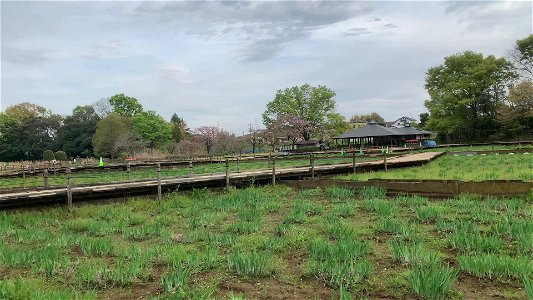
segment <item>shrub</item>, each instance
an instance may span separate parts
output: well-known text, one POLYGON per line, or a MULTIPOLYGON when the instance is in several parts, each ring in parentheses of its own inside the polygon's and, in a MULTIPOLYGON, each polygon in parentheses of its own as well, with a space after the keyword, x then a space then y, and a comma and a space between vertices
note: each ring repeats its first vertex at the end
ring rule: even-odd
POLYGON ((51 162, 49 161, 51 161, 55 159, 55 156, 53 151, 51 150, 45 150, 43 153, 43 160, 51 162))
POLYGON ((59 151, 55 152, 55 159, 56 159, 60 161, 65 161, 69 158, 67 158, 67 154, 63 151, 59 151))

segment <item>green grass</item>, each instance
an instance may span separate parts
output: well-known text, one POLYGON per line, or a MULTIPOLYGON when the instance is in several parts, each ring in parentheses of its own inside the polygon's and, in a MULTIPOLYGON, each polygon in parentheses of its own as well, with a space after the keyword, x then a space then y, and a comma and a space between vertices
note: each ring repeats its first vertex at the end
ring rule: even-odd
POLYGON ((0 299, 88 299, 140 297, 154 299, 190 299, 267 298, 274 294, 287 298, 368 299, 444 298, 461 299, 461 290, 471 290, 481 297, 493 297, 484 291, 499 291, 498 298, 520 298, 531 292, 531 235, 533 231, 533 201, 527 198, 485 199, 469 195, 439 200, 404 195, 388 198, 384 189, 372 188, 356 191, 342 188, 295 190, 279 185, 213 192, 206 189, 167 194, 160 203, 142 197, 114 203, 87 203, 77 206, 71 214, 63 206, 0 212, 0 299), (454 280, 459 276, 475 276, 483 280, 484 287, 476 286, 475 281, 454 280))
POLYGON ((263 253, 259 253, 255 251, 245 253, 238 251, 233 251, 228 255, 227 259, 228 269, 233 272, 239 275, 250 276, 254 277, 257 276, 267 276, 270 272, 269 268, 269 264, 270 260, 269 256, 263 253))
POLYGON ((468 256, 459 256, 458 259, 460 269, 477 277, 482 278, 493 278, 500 277, 513 279, 514 278, 528 277, 533 276, 533 262, 530 257, 511 257, 507 255, 483 254, 468 256))
POLYGON ((444 299, 449 291, 457 276, 457 271, 447 266, 443 266, 436 264, 430 264, 426 265, 415 265, 411 270, 408 279, 410 286, 414 293, 424 299, 444 299))
POLYGON ((455 156, 447 155, 439 158, 423 166, 396 169, 392 169, 387 172, 383 171, 377 171, 365 173, 352 174, 339 176, 340 179, 363 181, 374 178, 389 179, 429 179, 452 180, 474 181, 493 180, 504 180, 509 179, 516 180, 533 181, 533 150, 531 154, 520 154, 510 155, 506 154, 496 155, 492 154, 484 156, 479 155, 471 156, 455 156))

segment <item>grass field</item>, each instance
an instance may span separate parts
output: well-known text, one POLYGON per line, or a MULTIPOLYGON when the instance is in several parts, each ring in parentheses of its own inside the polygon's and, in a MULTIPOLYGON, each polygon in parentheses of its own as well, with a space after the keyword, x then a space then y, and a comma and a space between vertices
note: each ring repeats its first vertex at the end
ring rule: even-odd
POLYGON ((419 196, 401 196, 386 199, 383 190, 372 188, 355 191, 339 188, 296 191, 282 186, 266 186, 217 193, 204 190, 166 195, 161 202, 146 198, 132 199, 126 202, 79 206, 70 214, 60 207, 32 211, 0 212, 0 299, 130 299, 134 298, 153 299, 399 299, 413 298, 436 299, 478 299, 483 298, 524 299, 533 297, 533 200, 524 198, 500 199, 482 199, 465 195, 453 199, 434 201, 419 196))
POLYGON ((439 158, 427 164, 422 166, 397 169, 392 169, 387 172, 383 171, 379 171, 364 173, 339 176, 339 178, 343 179, 364 181, 372 178, 391 179, 441 179, 471 181, 496 180, 514 180, 533 181, 533 153, 528 154, 516 154, 512 155, 506 154, 494 155, 496 154, 465 156, 457 156, 447 155, 439 158))
MULTIPOLYGON (((74 185, 94 183, 105 183, 128 180, 127 172, 120 170, 105 170, 99 171, 78 172, 72 173, 72 181, 74 185)), ((40 187, 44 185, 42 176, 29 176, 25 178, 0 178, 0 189, 22 187, 40 187)), ((221 173, 225 172, 225 163, 212 163, 208 164, 199 164, 193 166, 193 174, 198 174, 221 173)), ((153 179, 157 177, 156 168, 133 168, 131 174, 132 180, 149 179, 153 179)), ((255 161, 241 161, 239 164, 239 171, 266 169, 270 168, 270 163, 266 160, 259 160, 255 161)), ((304 159, 276 159, 276 168, 282 168, 302 166, 309 166, 310 162, 308 158, 304 159)), ((161 174, 162 178, 189 175, 188 165, 172 168, 161 168, 161 174)), ((344 158, 318 157, 315 161, 315 165, 319 165, 345 163, 352 163, 352 157, 348 155, 344 158)), ((49 185, 66 186, 66 175, 62 173, 57 174, 49 173, 49 185)), ((378 160, 382 158, 358 156, 355 161, 367 161, 378 160)), ((229 166, 231 172, 236 172, 238 167, 236 162, 231 162, 229 166)))

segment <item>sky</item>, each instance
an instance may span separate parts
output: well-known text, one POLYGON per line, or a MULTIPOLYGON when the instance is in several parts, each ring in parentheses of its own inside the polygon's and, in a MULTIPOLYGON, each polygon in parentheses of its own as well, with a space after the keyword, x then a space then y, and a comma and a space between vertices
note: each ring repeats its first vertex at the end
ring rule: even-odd
POLYGON ((424 88, 425 72, 431 67, 443 64, 444 57, 470 50, 488 55, 506 56, 516 41, 532 33, 532 1, 473 2, 409 1, 319 1, 185 2, 138 1, 90 2, 66 1, 56 2, 1 1, 1 77, 0 108, 27 101, 41 105, 59 114, 68 115, 76 105, 86 105, 119 93, 137 98, 146 110, 155 110, 168 120, 174 112, 184 118, 190 128, 202 126, 218 126, 237 134, 247 131, 248 126, 262 123, 261 115, 278 90, 301 84, 323 85, 335 91, 336 110, 349 119, 351 115, 377 111, 387 120, 394 120, 402 116, 416 117, 426 110, 423 103, 429 97, 424 88))

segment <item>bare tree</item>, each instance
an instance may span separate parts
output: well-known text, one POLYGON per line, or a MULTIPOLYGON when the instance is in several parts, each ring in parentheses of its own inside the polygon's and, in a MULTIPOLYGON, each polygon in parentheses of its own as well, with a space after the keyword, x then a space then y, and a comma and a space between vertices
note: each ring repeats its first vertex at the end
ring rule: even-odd
POLYGON ((218 154, 225 155, 233 154, 239 151, 241 147, 241 141, 235 135, 222 130, 221 130, 216 138, 216 142, 213 148, 213 152, 218 154))
POLYGON ((254 154, 256 153, 256 149, 264 142, 264 137, 262 133, 262 132, 261 128, 260 130, 257 124, 255 124, 255 126, 250 123, 248 129, 248 133, 245 137, 245 142, 246 142, 252 146, 252 153, 254 154))
POLYGON ((134 156, 135 154, 148 146, 148 142, 142 139, 139 135, 132 131, 128 131, 117 138, 114 144, 114 149, 115 153, 125 153, 130 156, 134 156))
POLYGON ((202 126, 200 127, 195 129, 194 131, 198 137, 204 145, 208 155, 212 155, 211 154, 212 149, 216 142, 217 138, 219 135, 221 131, 221 129, 217 127, 213 126, 202 126))
POLYGON ((96 114, 102 119, 104 118, 113 111, 113 107, 110 103, 108 98, 103 98, 93 103, 92 106, 96 114))
POLYGON ((192 136, 179 142, 177 146, 177 150, 182 154, 184 154, 190 157, 190 156, 199 155, 205 154, 205 147, 203 143, 198 136, 192 136))

